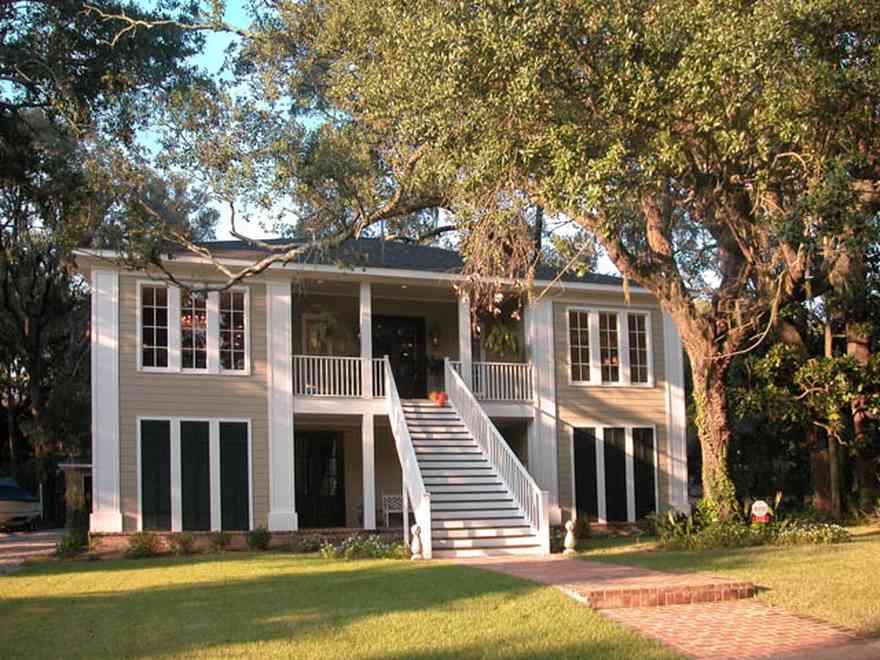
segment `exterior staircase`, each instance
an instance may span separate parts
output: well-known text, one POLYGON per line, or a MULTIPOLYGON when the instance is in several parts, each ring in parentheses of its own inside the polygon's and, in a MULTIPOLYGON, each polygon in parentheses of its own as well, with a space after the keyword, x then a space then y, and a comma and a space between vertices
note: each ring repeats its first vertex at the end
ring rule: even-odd
POLYGON ((455 410, 450 406, 439 407, 426 400, 403 400, 401 404, 425 488, 430 493, 431 511, 431 541, 434 558, 454 558, 517 555, 539 555, 543 553, 541 541, 512 495, 455 410))

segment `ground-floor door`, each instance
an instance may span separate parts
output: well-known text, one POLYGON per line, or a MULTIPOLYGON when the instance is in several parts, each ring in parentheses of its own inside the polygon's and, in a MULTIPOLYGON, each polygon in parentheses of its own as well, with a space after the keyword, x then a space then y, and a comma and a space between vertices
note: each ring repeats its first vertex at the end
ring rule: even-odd
POLYGON ((295 435, 295 459, 296 471, 295 480, 297 513, 300 527, 343 527, 346 523, 344 472, 343 434, 335 431, 298 431, 295 435))
POLYGON ((372 334, 373 340, 373 355, 377 357, 388 355, 400 397, 404 399, 411 398, 427 398, 427 364, 425 319, 419 317, 375 316, 373 320, 372 334))

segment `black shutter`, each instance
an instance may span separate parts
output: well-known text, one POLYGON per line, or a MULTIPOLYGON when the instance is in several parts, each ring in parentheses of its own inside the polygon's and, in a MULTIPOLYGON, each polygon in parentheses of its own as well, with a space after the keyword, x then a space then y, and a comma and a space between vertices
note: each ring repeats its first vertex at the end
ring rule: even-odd
POLYGON ((575 428, 573 436, 574 444, 575 487, 577 518, 584 520, 594 520, 598 518, 597 476, 596 463, 596 434, 594 428, 575 428))
POLYGON ((652 428, 633 428, 633 435, 635 499, 636 518, 639 519, 656 510, 655 486, 654 447, 655 440, 652 428))
POLYGON ((220 422, 220 452, 221 526, 223 530, 245 530, 249 528, 249 493, 247 435, 247 424, 238 422, 220 422))
POLYGON ((606 506, 606 517, 608 521, 627 521, 626 451, 625 442, 625 430, 621 428, 605 428, 604 433, 604 451, 606 506))
POLYGON ((210 461, 209 422, 195 421, 182 421, 181 426, 181 483, 182 529, 187 530, 210 530, 210 461))
POLYGON ((170 449, 170 420, 141 420, 141 451, 142 525, 144 530, 171 530, 170 449))

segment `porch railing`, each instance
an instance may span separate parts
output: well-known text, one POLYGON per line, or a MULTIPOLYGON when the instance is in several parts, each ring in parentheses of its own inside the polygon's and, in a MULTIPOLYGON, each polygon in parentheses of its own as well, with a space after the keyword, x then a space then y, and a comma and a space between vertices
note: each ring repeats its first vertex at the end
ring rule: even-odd
MULTIPOLYGON (((389 420, 403 474, 404 498, 408 495, 417 524, 421 527, 422 556, 426 559, 432 558, 432 542, 431 497, 424 484, 419 466, 389 360, 386 355, 384 359, 385 389, 387 394, 389 420)), ((404 528, 408 527, 405 514, 404 519, 404 528)), ((405 530, 405 538, 408 542, 409 538, 405 530)))
POLYGON ((449 359, 445 359, 445 368, 446 390, 450 403, 455 408, 468 430, 480 446, 525 515, 527 521, 540 539, 545 554, 549 554, 550 549, 549 502, 549 493, 545 490, 541 490, 501 435, 449 359))
MULTIPOLYGON (((363 394, 362 376, 364 367, 368 359, 359 357, 324 356, 318 355, 293 355, 294 375, 294 395, 345 398, 361 398, 363 394)), ((372 367, 372 391, 367 396, 385 397, 385 375, 383 359, 374 357, 371 361, 372 367)))
MULTIPOLYGON (((491 401, 530 402, 534 400, 533 376, 532 364, 528 363, 500 362, 472 362, 472 391, 477 400, 491 401)), ((452 366, 456 373, 461 374, 461 361, 451 361, 452 366)))

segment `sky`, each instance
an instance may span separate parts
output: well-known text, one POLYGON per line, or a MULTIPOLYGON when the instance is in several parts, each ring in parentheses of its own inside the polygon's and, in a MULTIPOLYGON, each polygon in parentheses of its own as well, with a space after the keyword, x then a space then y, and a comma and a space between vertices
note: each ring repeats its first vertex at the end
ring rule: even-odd
MULTIPOLYGON (((217 73, 223 62, 225 50, 235 37, 227 34, 209 33, 206 37, 206 44, 203 53, 193 59, 197 64, 212 73, 217 73)), ((249 19, 240 0, 228 0, 224 18, 226 22, 238 27, 244 27, 249 23, 249 19)), ((220 217, 216 230, 217 240, 228 240, 233 238, 230 233, 229 212, 227 208, 218 206, 220 217)), ((604 254, 600 258, 597 267, 597 272, 609 274, 619 274, 616 268, 604 254)), ((262 231, 257 225, 246 225, 247 235, 256 238, 266 238, 274 236, 262 231)))

